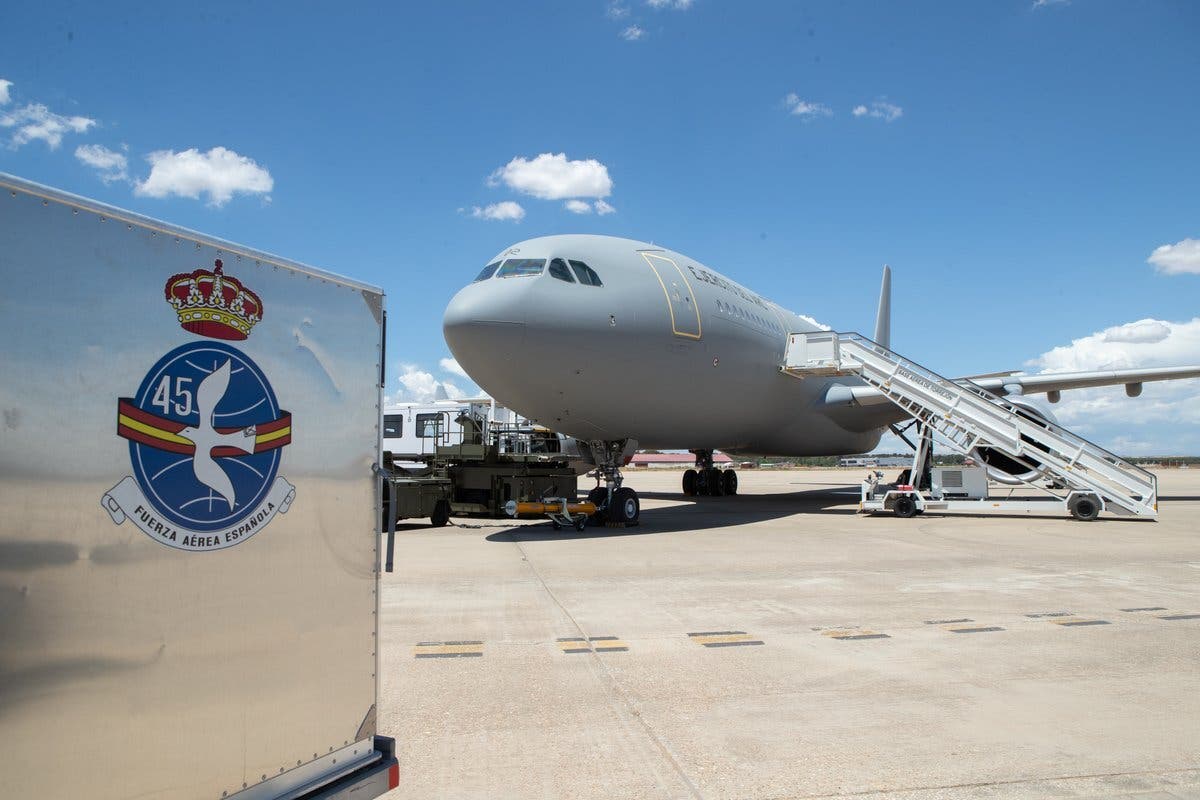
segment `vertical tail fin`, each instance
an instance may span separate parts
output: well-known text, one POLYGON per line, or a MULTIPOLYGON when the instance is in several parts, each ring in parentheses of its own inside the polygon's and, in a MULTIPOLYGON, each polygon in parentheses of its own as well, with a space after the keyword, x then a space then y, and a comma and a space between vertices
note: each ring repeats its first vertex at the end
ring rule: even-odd
POLYGON ((883 273, 873 340, 884 347, 890 348, 891 314, 891 267, 885 264, 883 268, 883 273))

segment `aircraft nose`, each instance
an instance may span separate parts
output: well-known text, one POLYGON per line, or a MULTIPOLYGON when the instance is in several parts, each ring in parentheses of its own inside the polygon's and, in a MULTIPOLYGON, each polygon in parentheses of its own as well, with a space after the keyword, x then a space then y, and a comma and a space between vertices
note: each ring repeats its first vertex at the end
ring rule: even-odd
POLYGON ((501 280, 484 281, 466 286, 455 295, 444 312, 443 329, 446 342, 459 364, 479 383, 491 372, 490 366, 518 357, 525 341, 526 313, 519 279, 501 280))

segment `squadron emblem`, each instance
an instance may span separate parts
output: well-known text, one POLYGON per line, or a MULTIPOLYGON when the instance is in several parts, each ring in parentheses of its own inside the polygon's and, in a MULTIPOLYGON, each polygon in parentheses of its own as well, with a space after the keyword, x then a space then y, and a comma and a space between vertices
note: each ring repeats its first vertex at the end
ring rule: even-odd
POLYGON ((237 544, 265 527, 277 513, 287 513, 296 489, 278 474, 282 451, 291 441, 291 413, 280 409, 274 392, 264 373, 247 355, 226 342, 245 340, 264 313, 261 299, 236 279, 225 275, 219 259, 212 271, 202 269, 169 278, 165 288, 166 301, 176 310, 181 327, 194 334, 223 341, 196 341, 167 352, 147 373, 134 396, 118 399, 117 435, 128 440, 132 473, 103 496, 102 504, 117 525, 129 519, 146 534, 166 545, 187 550, 216 550, 237 544))

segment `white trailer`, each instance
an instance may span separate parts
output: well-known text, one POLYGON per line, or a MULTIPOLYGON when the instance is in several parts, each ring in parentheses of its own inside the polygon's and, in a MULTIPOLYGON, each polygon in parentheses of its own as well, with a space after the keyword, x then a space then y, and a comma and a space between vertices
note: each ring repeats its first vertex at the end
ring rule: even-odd
POLYGON ((376 732, 378 688, 378 493, 371 467, 379 458, 384 299, 379 288, 0 174, 0 504, 0 798, 238 798, 242 800, 379 796, 399 781, 393 741, 376 732))

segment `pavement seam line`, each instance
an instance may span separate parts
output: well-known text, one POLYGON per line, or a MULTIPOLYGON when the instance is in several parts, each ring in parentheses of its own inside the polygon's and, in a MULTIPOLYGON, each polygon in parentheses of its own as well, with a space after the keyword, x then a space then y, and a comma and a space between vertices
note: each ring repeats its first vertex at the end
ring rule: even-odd
MULTIPOLYGON (((636 720, 648 737, 671 767, 695 800, 704 800, 704 796, 689 777, 668 745, 653 729, 634 705, 626 693, 622 690, 603 659, 593 651, 589 657, 598 665, 608 684, 610 696, 618 698, 627 715, 636 720)), ((510 531, 509 536, 513 544, 517 547, 529 569, 547 594, 569 621, 581 637, 588 639, 588 634, 550 588, 531 560, 522 545, 510 531)), ((662 787, 669 792, 668 787, 662 787)))

